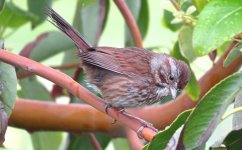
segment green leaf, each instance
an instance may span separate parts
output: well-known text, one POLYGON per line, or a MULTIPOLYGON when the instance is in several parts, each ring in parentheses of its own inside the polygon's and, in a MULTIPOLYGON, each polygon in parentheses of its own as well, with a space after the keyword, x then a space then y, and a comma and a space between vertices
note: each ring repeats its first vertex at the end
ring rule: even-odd
POLYGON ((161 131, 157 134, 156 135, 152 140, 146 147, 146 150, 151 150, 166 149, 167 145, 168 145, 169 141, 172 137, 176 130, 182 126, 191 112, 191 110, 187 110, 187 111, 181 113, 173 122, 168 129, 161 131))
POLYGON ((194 50, 193 51, 192 41, 193 27, 188 25, 184 25, 181 29, 178 36, 179 44, 180 49, 183 54, 189 61, 190 62, 191 62, 196 59, 196 56, 194 50))
POLYGON ((50 6, 52 2, 52 0, 30 0, 26 1, 28 2, 28 8, 29 12, 30 12, 35 15, 37 19, 32 21, 32 28, 34 28, 41 23, 46 19, 46 16, 43 10, 48 6, 50 6))
POLYGON ((241 88, 242 82, 242 73, 240 72, 232 75, 226 78, 222 81, 216 85, 203 97, 201 101, 194 110, 189 117, 184 127, 183 142, 186 149, 194 149, 198 148, 199 149, 208 139, 211 135, 214 129, 217 125, 226 109, 228 106, 233 100, 234 96, 238 93, 241 88))
POLYGON ((96 40, 96 35, 100 26, 99 18, 100 12, 100 6, 98 1, 94 0, 88 2, 82 1, 78 1, 78 6, 77 4, 74 20, 73 25, 83 36, 87 41, 94 45, 97 41, 96 40))
POLYGON ((21 89, 22 90, 18 91, 18 96, 24 98, 32 99, 35 100, 50 101, 51 99, 51 97, 49 93, 46 88, 42 85, 42 83, 37 80, 35 76, 31 76, 33 77, 26 78, 19 81, 20 87, 21 85, 21 89))
POLYGON ((224 140, 223 143, 226 147, 227 149, 232 150, 237 150, 241 149, 242 145, 242 129, 238 130, 235 130, 230 132, 224 140))
MULTIPOLYGON (((90 141, 90 139, 87 134, 82 134, 81 136, 71 135, 70 138, 70 144, 68 146, 67 150, 93 150, 93 147, 90 141)), ((103 149, 105 149, 106 148, 108 144, 111 139, 111 137, 106 134, 100 133, 95 133, 95 136, 102 148, 103 149)))
POLYGON ((4 107, 4 111, 10 116, 11 113, 15 103, 17 90, 17 81, 15 69, 14 67, 8 64, 1 62, 0 63, 0 101, 2 101, 4 107))
MULTIPOLYGON (((200 95, 200 87, 197 80, 195 75, 191 69, 191 75, 191 76, 189 81, 185 88, 185 89, 187 93, 194 101, 198 100, 198 99, 200 95)), ((180 49, 178 45, 178 42, 176 42, 171 55, 175 57, 177 59, 183 60, 185 62, 189 65, 190 69, 192 68, 190 66, 188 60, 184 57, 182 55, 180 51, 180 49)))
POLYGON ((32 141, 34 149, 35 150, 59 150, 61 145, 63 141, 63 133, 61 132, 35 132, 31 134, 32 141))
POLYGON ((0 13, 4 5, 5 0, 0 0, 0 13))
POLYGON ((231 38, 242 31, 242 19, 239 19, 242 14, 242 1, 240 0, 212 0, 206 5, 200 14, 198 18, 198 20, 194 29, 193 38, 193 45, 197 55, 203 55, 207 54, 218 47, 231 38))
POLYGON ((200 13, 204 7, 208 2, 208 0, 192 0, 193 3, 196 8, 200 13))
POLYGON ((36 19, 32 14, 25 11, 19 8, 11 2, 6 2, 0 14, 0 25, 5 26, 3 27, 8 27, 16 29, 17 28, 23 25, 29 21, 32 21, 36 19))
POLYGON ((226 67, 236 58, 240 56, 242 53, 242 43, 240 43, 234 47, 229 53, 225 60, 224 61, 223 66, 226 67))
MULTIPOLYGON (((60 32, 52 31, 54 32, 48 32, 46 35, 46 37, 36 43, 31 52, 29 58, 30 58, 36 61, 42 61, 58 53, 71 49, 75 48, 74 43, 62 33, 60 32)), ((74 51, 73 54, 75 55, 74 51)))
POLYGON ((148 1, 146 0, 141 0, 141 6, 138 19, 137 22, 137 24, 141 33, 142 39, 144 39, 146 35, 148 30, 149 16, 149 12, 148 1))

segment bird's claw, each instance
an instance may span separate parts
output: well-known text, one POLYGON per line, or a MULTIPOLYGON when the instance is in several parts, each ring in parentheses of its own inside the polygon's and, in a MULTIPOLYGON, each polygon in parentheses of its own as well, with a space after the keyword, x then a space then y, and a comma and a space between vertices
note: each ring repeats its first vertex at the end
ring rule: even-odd
POLYGON ((154 127, 153 124, 150 123, 143 120, 141 122, 142 126, 138 128, 139 129, 135 132, 137 132, 137 136, 141 139, 144 139, 142 132, 142 130, 146 127, 150 128, 151 129, 155 132, 156 132, 160 131, 154 127))

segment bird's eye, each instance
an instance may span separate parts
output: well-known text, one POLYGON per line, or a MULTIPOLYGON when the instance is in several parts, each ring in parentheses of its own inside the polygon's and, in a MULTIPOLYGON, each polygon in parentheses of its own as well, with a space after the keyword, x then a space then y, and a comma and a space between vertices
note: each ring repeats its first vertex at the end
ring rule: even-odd
POLYGON ((169 78, 170 81, 173 81, 174 80, 174 76, 172 75, 170 75, 169 78))

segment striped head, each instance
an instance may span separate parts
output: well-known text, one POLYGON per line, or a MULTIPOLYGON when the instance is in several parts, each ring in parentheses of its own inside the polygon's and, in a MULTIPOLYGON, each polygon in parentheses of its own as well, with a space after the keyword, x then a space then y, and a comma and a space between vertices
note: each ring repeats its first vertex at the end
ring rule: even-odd
POLYGON ((151 72, 153 75, 155 84, 157 87, 157 93, 158 97, 162 98, 160 97, 171 95, 174 100, 177 96, 177 92, 183 89, 186 85, 190 77, 190 70, 187 64, 186 64, 182 61, 177 60, 165 54, 156 55, 158 54, 154 55, 150 62, 151 66, 151 72))

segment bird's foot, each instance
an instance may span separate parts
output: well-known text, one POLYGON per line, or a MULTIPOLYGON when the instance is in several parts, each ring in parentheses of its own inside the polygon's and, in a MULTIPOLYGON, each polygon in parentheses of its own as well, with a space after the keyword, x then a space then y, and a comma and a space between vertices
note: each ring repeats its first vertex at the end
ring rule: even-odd
POLYGON ((121 113, 133 119, 134 119, 138 120, 141 124, 142 126, 139 128, 138 129, 136 132, 138 137, 141 139, 145 139, 144 138, 142 134, 142 130, 146 127, 151 129, 156 132, 158 132, 158 129, 157 129, 153 126, 154 125, 142 119, 132 115, 128 113, 123 110, 122 112, 121 110, 121 113))

